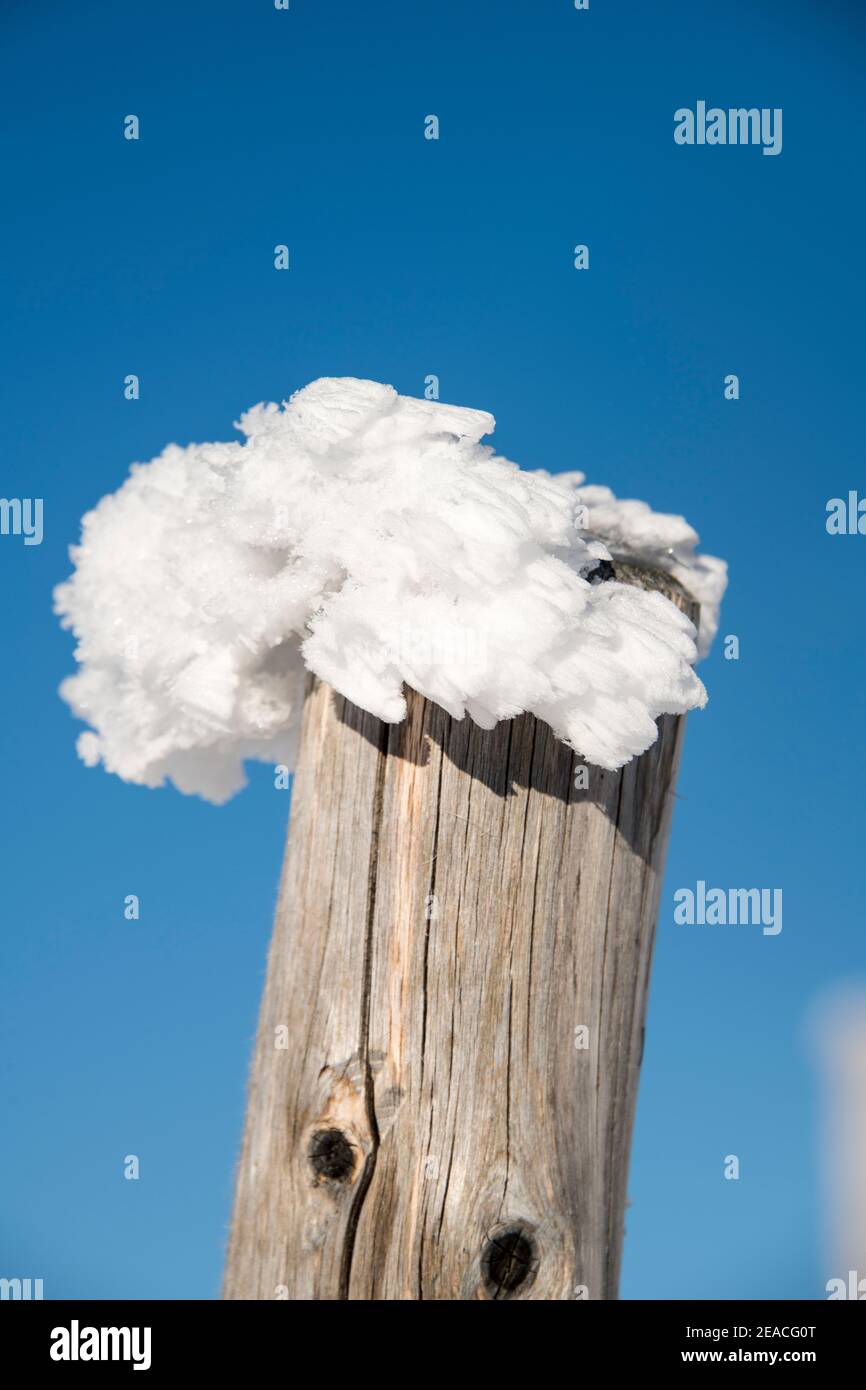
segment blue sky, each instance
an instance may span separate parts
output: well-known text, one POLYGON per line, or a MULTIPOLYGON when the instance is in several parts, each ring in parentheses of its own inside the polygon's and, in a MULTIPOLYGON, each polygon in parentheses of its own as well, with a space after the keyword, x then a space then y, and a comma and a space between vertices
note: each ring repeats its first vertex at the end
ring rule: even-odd
POLYGON ((689 723, 660 921, 632 1168, 622 1291, 625 1297, 820 1297, 825 1277, 818 1198, 815 1060, 805 1021, 814 998, 837 983, 865 980, 862 903, 864 538, 827 535, 826 500, 866 486, 863 463, 863 13, 847 3, 629 4, 442 0, 434 6, 294 0, 286 13, 264 0, 192 0, 120 6, 95 0, 86 6, 6 4, 0 20, 7 217, 0 232, 8 354, 4 371, 2 495, 45 499, 43 544, 0 536, 4 661, 0 731, 3 938, 2 1089, 5 1114, 0 1274, 45 1278, 46 1297, 209 1297, 217 1295, 247 1070, 289 806, 265 767, 227 808, 129 786, 77 762, 74 722, 56 693, 73 655, 50 610, 84 511, 166 443, 229 437, 239 412, 261 399, 280 399, 319 375, 367 375, 417 395, 435 372, 444 399, 493 411, 498 449, 527 467, 582 468, 591 479, 685 515, 732 568, 721 631, 740 637, 740 660, 725 661, 719 645, 702 670, 711 703, 689 723), (783 108, 784 151, 675 146, 673 112, 696 103, 783 108), (784 929, 675 927, 672 893, 696 883, 783 888, 784 929), (273 270, 274 244, 290 245, 291 271, 273 270), (123 1181, 125 1154, 140 1155, 141 1180, 123 1181), (590 246, 590 270, 572 269, 574 244, 590 246), (140 115, 141 140, 123 140, 127 113, 140 115), (141 400, 124 400, 123 378, 140 376, 141 400), (140 896, 141 921, 124 920, 123 899, 140 896), (740 1181, 721 1176, 728 1153, 740 1156, 740 1181), (726 374, 739 374, 741 399, 724 400, 726 374), (422 138, 428 113, 441 119, 439 142, 422 138))

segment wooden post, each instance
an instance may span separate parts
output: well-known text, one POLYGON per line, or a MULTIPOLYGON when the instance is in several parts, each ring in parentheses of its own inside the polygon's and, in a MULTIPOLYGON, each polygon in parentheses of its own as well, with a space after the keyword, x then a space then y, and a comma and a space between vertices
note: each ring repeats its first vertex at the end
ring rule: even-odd
MULTIPOLYGON (((387 726, 311 679, 306 698, 287 853, 267 971, 223 1292, 229 1299, 609 1299, 617 1296, 629 1149, 641 1057, 652 945, 683 720, 664 716, 653 748, 616 774, 589 767, 587 791, 574 787, 580 760, 531 715, 483 731, 409 691, 407 721, 387 726)), ((617 566, 617 577, 661 589, 694 616, 694 604, 669 576, 617 566)))

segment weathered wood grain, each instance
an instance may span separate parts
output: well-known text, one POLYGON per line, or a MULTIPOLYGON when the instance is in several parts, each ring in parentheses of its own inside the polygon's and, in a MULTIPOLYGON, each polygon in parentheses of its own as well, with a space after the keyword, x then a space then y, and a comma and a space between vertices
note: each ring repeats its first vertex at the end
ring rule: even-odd
MULTIPOLYGON (((590 767, 587 791, 574 786, 580 760, 531 715, 504 722, 489 732, 450 716, 412 691, 405 723, 386 726, 311 679, 305 706, 286 860, 267 970, 223 1294, 241 1299, 610 1299, 617 1293, 629 1148, 642 1050, 653 936, 683 721, 663 716, 656 745, 617 774, 590 767)), ((672 580, 618 567, 618 577, 661 587, 685 609, 693 605, 672 580)))

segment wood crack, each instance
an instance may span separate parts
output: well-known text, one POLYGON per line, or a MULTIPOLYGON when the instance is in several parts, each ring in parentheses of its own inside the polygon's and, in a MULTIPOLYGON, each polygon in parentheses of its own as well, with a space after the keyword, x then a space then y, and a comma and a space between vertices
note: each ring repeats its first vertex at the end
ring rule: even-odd
POLYGON ((380 722, 369 859, 361 1008, 359 1048, 359 1059, 364 1081, 364 1099, 370 1146, 353 1198, 347 1221, 340 1266, 339 1299, 348 1301, 355 1242, 362 1209, 376 1167, 380 1138, 375 1108, 375 1089, 369 1044, 372 983, 372 962, 377 880, 385 780, 388 755, 389 726, 380 722))

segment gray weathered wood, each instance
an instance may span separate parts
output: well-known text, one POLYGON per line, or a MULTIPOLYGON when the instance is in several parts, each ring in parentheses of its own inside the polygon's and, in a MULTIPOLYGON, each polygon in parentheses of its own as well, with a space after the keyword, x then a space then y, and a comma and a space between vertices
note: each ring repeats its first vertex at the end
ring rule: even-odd
MULTIPOLYGON (((641 1056, 654 928, 683 721, 664 716, 655 746, 616 774, 589 767, 589 790, 575 790, 576 756, 527 714, 487 732, 408 691, 408 720, 387 726, 311 679, 305 706, 287 853, 267 971, 225 1277, 224 1297, 247 1299, 607 1299, 616 1297, 631 1133, 641 1056)), ((689 612, 692 603, 669 578, 617 568, 619 577, 662 588, 689 612)))

